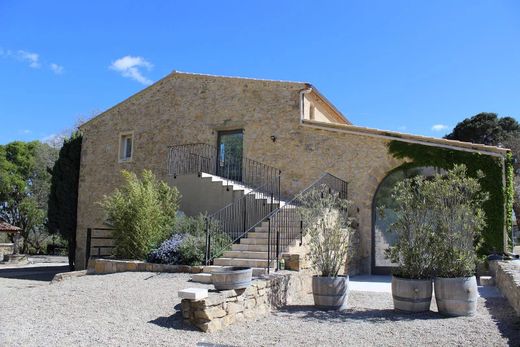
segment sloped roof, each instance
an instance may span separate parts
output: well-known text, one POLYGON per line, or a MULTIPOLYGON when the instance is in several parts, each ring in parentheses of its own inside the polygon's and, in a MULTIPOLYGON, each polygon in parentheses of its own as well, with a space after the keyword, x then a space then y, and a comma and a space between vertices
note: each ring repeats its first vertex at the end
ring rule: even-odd
POLYGON ((392 131, 379 130, 379 129, 363 127, 353 125, 330 123, 304 119, 301 124, 325 130, 337 131, 361 135, 372 136, 407 142, 412 142, 441 147, 446 147, 454 149, 471 151, 474 152, 479 152, 483 154, 502 156, 509 152, 509 149, 500 147, 453 140, 409 134, 392 131))
POLYGON ((503 155, 509 151, 509 149, 466 142, 402 133, 358 126, 353 125, 331 102, 314 87, 311 83, 290 81, 262 79, 241 77, 223 76, 215 75, 174 71, 153 84, 147 87, 91 119, 79 127, 81 129, 91 122, 105 115, 110 110, 140 94, 157 84, 168 79, 177 77, 188 78, 207 78, 218 79, 245 80, 255 82, 264 82, 299 86, 304 90, 309 90, 326 104, 333 112, 337 114, 339 123, 327 123, 316 121, 306 120, 302 120, 302 124, 315 127, 320 127, 327 130, 333 130, 358 134, 359 135, 382 137, 409 142, 418 142, 433 146, 446 147, 455 149, 479 152, 492 155, 503 155), (346 121, 343 125, 341 120, 346 121))
POLYGON ((266 82, 276 84, 299 86, 302 89, 310 89, 320 99, 329 106, 333 113, 337 113, 338 119, 343 119, 348 124, 352 123, 327 99, 311 84, 306 82, 289 81, 241 77, 226 76, 206 74, 182 72, 178 71, 174 71, 147 87, 141 90, 119 103, 109 108, 86 122, 82 124, 79 128, 82 129, 95 120, 102 117, 110 110, 144 92, 151 88, 155 85, 169 79, 177 77, 196 79, 197 78, 207 78, 225 80, 242 80, 254 82, 266 82))
POLYGON ((0 221, 0 232, 15 233, 20 231, 21 229, 8 223, 1 220, 0 221))

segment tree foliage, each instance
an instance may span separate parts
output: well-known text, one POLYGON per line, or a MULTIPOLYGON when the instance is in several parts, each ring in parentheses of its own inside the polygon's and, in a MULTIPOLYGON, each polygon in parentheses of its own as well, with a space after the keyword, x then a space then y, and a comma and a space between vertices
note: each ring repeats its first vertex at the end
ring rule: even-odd
POLYGON ((46 219, 47 199, 50 187, 50 176, 48 169, 53 165, 57 155, 57 150, 46 144, 38 141, 28 142, 15 141, 6 145, 0 145, 0 218, 23 229, 21 233, 23 239, 22 252, 27 253, 30 247, 37 252, 41 251, 47 235, 45 223, 46 219))
POLYGON ((514 160, 514 169, 516 189, 512 189, 514 197, 514 201, 512 207, 514 209, 517 220, 517 224, 520 224, 520 189, 517 187, 520 182, 520 123, 511 117, 498 117, 496 113, 480 113, 470 118, 468 118, 457 124, 453 131, 445 137, 449 139, 497 146, 502 146, 511 149, 514 160))
POLYGON ((520 135, 520 125, 514 118, 508 117, 498 117, 496 113, 485 113, 480 113, 457 124, 451 133, 445 136, 447 139, 463 141, 495 146, 499 145, 512 134, 520 135))
POLYGON ((113 236, 115 244, 115 255, 120 258, 131 259, 145 259, 152 249, 156 247, 168 237, 175 223, 176 212, 179 205, 180 195, 177 189, 157 180, 154 174, 148 170, 144 170, 140 178, 136 174, 126 171, 121 171, 125 182, 123 186, 104 198, 100 204, 104 208, 107 218, 107 224, 113 227, 113 236))
POLYGON ((74 271, 76 240, 78 190, 80 167, 80 161, 82 137, 79 132, 75 132, 69 138, 64 140, 63 145, 60 150, 58 158, 50 172, 52 176, 51 181, 47 215, 48 221, 47 225, 51 233, 59 233, 68 243, 69 268, 74 271))

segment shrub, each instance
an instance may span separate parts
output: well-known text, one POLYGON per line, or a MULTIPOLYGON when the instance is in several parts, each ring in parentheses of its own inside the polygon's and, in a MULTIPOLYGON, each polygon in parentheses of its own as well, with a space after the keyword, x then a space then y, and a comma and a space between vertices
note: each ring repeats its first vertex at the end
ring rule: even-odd
POLYGON ((396 221, 389 227, 389 232, 394 232, 397 236, 397 242, 391 247, 385 251, 387 257, 393 262, 399 264, 393 272, 395 276, 413 279, 423 279, 432 277, 434 269, 434 257, 433 250, 435 242, 435 229, 434 224, 435 216, 430 208, 429 201, 431 199, 424 196, 425 192, 424 187, 427 183, 427 179, 422 175, 400 181, 394 188, 392 193, 392 197, 396 204, 395 212, 396 216, 396 221))
POLYGON ((429 204, 435 216, 435 272, 438 277, 469 277, 475 274, 478 259, 477 250, 481 244, 480 235, 485 226, 485 214, 482 207, 483 203, 488 199, 488 193, 482 193, 478 179, 466 176, 466 167, 462 165, 457 165, 444 176, 438 175, 426 185, 425 196, 430 198, 429 204))
POLYGON ((144 170, 140 179, 133 173, 126 171, 121 171, 126 184, 117 189, 109 196, 105 196, 101 204, 107 216, 107 223, 114 228, 113 235, 115 246, 115 255, 120 258, 145 259, 152 248, 156 246, 167 237, 175 222, 175 217, 179 202, 179 194, 176 188, 168 186, 165 182, 159 182, 150 170, 144 170))
MULTIPOLYGON (((178 217, 173 228, 172 236, 167 240, 162 243, 160 247, 154 250, 149 254, 148 261, 160 263, 190 265, 201 265, 205 263, 206 245, 206 220, 207 216, 203 213, 195 217, 185 217, 187 216, 178 217), (159 258, 157 254, 163 254, 159 258)), ((226 235, 216 232, 213 236, 213 241, 220 245, 231 245, 231 239, 226 235)), ((215 250, 212 250, 212 256, 221 254, 214 254, 215 250)))
POLYGON ((481 206, 487 198, 487 194, 481 193, 478 179, 467 177, 465 165, 458 165, 443 174, 437 174, 432 179, 419 176, 405 180, 397 184, 392 195, 397 204, 396 213, 396 220, 390 228, 390 232, 395 232, 398 237, 397 243, 386 251, 388 257, 399 265, 393 273, 397 276, 416 279, 429 278, 435 275, 441 277, 466 277, 474 274, 478 259, 476 249, 479 244, 479 236, 485 224, 484 213, 481 206))
POLYGON ((298 211, 304 223, 304 233, 309 236, 310 258, 313 267, 324 277, 337 277, 342 267, 348 260, 351 248, 351 240, 353 232, 351 225, 351 220, 348 216, 348 210, 349 202, 340 198, 338 193, 328 193, 328 188, 324 185, 299 196, 298 200, 301 204, 298 211))
POLYGON ((180 234, 174 234, 170 238, 166 240, 156 249, 152 250, 148 256, 148 262, 156 263, 169 264, 180 264, 180 255, 179 250, 182 243, 184 239, 184 236, 180 234))

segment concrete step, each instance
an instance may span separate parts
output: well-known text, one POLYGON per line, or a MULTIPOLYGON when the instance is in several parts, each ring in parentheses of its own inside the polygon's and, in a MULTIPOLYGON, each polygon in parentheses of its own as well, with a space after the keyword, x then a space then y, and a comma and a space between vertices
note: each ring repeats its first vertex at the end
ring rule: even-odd
POLYGON ((268 250, 268 244, 262 245, 244 244, 240 243, 242 244, 233 244, 231 250, 234 251, 244 251, 263 252, 267 252, 268 250))
POLYGON ((267 245, 268 243, 268 239, 266 238, 251 238, 247 237, 249 238, 244 238, 240 239, 240 244, 253 245, 267 245))
MULTIPOLYGON (((248 233, 247 239, 248 238, 256 238, 267 239, 269 235, 268 234, 267 232, 255 232, 257 231, 248 233)), ((274 239, 275 237, 272 233, 271 237, 274 239)))
MULTIPOLYGON (((300 227, 298 222, 298 225, 292 226, 285 226, 282 228, 281 229, 285 232, 291 232, 293 233, 298 232, 299 234, 300 230, 300 227)), ((255 232, 266 233, 268 232, 268 227, 267 225, 265 226, 257 227, 256 226, 254 230, 255 232)), ((272 224, 271 227, 271 233, 276 232, 278 226, 276 224, 272 224)))
POLYGON ((228 251, 224 252, 223 257, 228 258, 236 258, 255 259, 267 259, 268 257, 268 253, 266 252, 245 251, 244 251, 228 251))
POLYGON ((191 281, 194 282, 208 284, 212 284, 212 274, 210 273, 199 273, 197 274, 193 274, 191 277, 191 281))
POLYGON ((265 259, 255 259, 233 258, 226 258, 222 257, 224 258, 218 258, 214 260, 214 264, 217 265, 228 266, 251 267, 256 267, 258 268, 267 267, 267 263, 269 262, 265 259))

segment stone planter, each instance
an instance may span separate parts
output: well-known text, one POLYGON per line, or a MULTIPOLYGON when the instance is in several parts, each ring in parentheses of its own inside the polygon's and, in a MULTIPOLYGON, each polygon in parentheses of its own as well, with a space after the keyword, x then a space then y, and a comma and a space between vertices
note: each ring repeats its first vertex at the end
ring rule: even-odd
POLYGON ((349 276, 327 277, 314 276, 312 279, 312 288, 315 305, 325 309, 333 309, 342 310, 347 308, 347 304, 349 291, 349 276))
POLYGON ((395 311, 396 310, 408 312, 420 312, 429 311, 432 297, 432 279, 409 279, 392 276, 392 294, 395 311))
POLYGON ((435 297, 437 304, 439 313, 449 316, 470 316, 475 314, 476 312, 478 294, 476 276, 471 277, 447 278, 435 278, 434 283, 435 293, 435 297))
POLYGON ((224 267, 221 269, 215 270, 212 274, 212 282, 215 288, 219 290, 242 289, 250 286, 252 278, 252 268, 246 267, 224 267))

